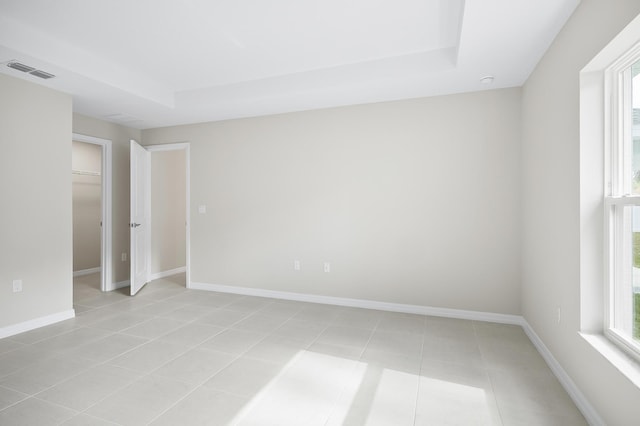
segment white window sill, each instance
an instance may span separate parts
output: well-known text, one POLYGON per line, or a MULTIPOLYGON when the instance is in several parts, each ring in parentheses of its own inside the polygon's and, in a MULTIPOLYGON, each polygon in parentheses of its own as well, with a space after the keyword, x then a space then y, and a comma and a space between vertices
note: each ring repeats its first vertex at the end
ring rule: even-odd
POLYGON ((603 335, 601 334, 583 333, 579 333, 588 343, 606 359, 619 371, 631 381, 636 387, 640 388, 640 363, 628 355, 603 335))

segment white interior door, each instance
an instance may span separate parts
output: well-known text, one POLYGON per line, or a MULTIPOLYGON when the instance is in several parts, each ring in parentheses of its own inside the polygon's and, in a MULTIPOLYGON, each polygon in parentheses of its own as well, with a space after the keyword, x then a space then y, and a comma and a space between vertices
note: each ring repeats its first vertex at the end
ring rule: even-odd
POLYGON ((131 295, 135 295, 148 281, 149 273, 150 219, 150 152, 131 139, 130 162, 130 263, 131 268, 130 275, 130 283, 131 295))

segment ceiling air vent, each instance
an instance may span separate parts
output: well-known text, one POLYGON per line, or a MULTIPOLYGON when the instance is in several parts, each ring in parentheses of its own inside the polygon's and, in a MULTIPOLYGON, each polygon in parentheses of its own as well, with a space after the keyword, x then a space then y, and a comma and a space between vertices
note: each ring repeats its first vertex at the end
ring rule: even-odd
POLYGON ((19 71, 28 73, 34 76, 44 79, 49 79, 55 77, 55 75, 49 73, 21 63, 19 62, 14 61, 7 63, 7 66, 11 68, 19 71))
POLYGON ((7 64, 8 67, 24 72, 28 72, 35 71, 36 69, 18 62, 11 62, 7 64))
POLYGON ((49 79, 55 77, 54 75, 40 70, 36 70, 30 72, 31 75, 45 79, 49 79))

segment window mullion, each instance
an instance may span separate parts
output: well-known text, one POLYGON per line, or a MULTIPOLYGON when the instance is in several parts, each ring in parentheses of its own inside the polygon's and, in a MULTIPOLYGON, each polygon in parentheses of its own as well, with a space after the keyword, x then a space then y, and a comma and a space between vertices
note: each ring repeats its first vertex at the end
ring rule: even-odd
POLYGON ((619 240, 621 245, 618 258, 621 260, 620 279, 616 281, 615 296, 616 304, 615 308, 616 316, 616 328, 627 334, 631 334, 632 316, 631 291, 633 280, 633 207, 630 206, 620 207, 620 227, 619 240))
POLYGON ((631 68, 627 67, 620 75, 619 114, 619 142, 621 150, 621 158, 620 156, 621 165, 620 170, 621 174, 622 195, 629 195, 633 194, 633 159, 634 155, 633 148, 633 136, 632 132, 633 120, 632 97, 632 85, 631 68))

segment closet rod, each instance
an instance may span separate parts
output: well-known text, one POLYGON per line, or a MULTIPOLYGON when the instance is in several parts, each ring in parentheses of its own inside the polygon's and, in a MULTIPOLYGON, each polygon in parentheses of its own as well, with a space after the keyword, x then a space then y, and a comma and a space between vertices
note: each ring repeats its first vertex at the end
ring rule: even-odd
POLYGON ((93 176, 101 176, 101 173, 99 172, 90 171, 78 170, 72 170, 72 174, 82 175, 93 176))

